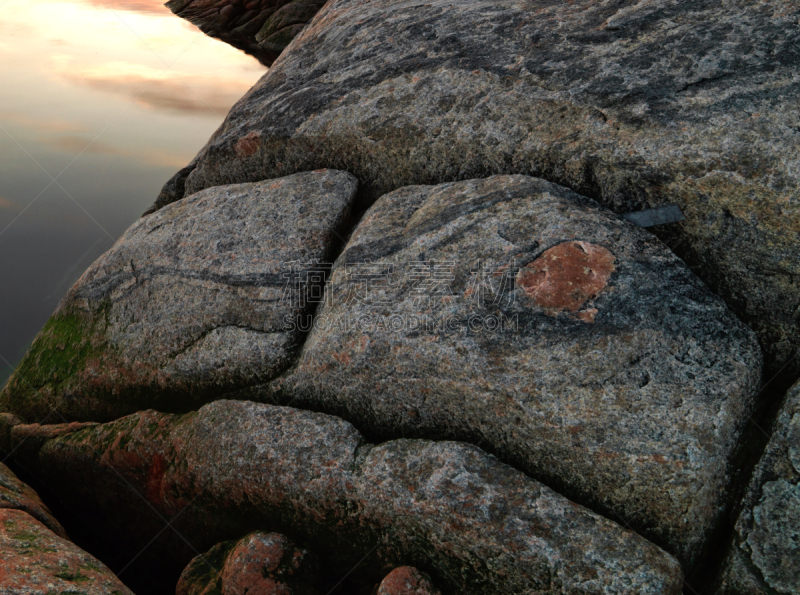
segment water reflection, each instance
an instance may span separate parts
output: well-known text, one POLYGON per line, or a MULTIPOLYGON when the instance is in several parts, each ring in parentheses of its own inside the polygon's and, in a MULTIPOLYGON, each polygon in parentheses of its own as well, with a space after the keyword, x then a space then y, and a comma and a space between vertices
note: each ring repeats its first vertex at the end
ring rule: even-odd
POLYGON ((152 203, 162 184, 200 149, 232 105, 266 71, 256 60, 204 34, 160 5, 158 0, 0 0, 0 191, 0 383, 4 382, 9 372, 71 284, 152 203))

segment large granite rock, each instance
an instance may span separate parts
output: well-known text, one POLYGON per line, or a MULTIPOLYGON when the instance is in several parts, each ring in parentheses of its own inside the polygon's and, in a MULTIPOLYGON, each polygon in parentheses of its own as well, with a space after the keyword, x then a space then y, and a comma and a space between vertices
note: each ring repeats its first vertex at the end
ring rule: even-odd
MULTIPOLYGON (((681 593, 681 568, 672 557, 638 535, 570 501, 471 445, 404 439, 377 445, 367 443, 351 424, 327 415, 242 401, 218 401, 183 416, 145 411, 111 423, 88 428, 47 441, 30 464, 70 502, 89 502, 103 517, 104 529, 140 539, 141 548, 166 523, 190 545, 200 552, 220 541, 257 529, 280 532, 307 546, 336 571, 336 582, 350 569, 371 587, 385 575, 385 569, 408 564, 427 569, 443 591, 470 594, 501 593, 681 593), (131 487, 144 496, 160 521, 149 527, 147 515, 131 516, 131 487)), ((159 550, 155 541, 148 549, 160 557, 180 556, 178 547, 159 550)), ((178 562, 185 566, 191 556, 178 562)))
POLYGON ((735 526, 734 541, 725 561, 718 591, 718 595, 747 595, 800 594, 800 381, 790 391, 782 408, 763 456, 755 470, 742 504, 742 510, 735 526))
MULTIPOLYGON (((800 53, 800 4, 784 0, 711 2, 691 0, 628 1, 580 0, 575 2, 479 0, 469 2, 392 0, 331 0, 258 83, 237 105, 200 155, 186 181, 186 194, 214 185, 257 180, 318 167, 343 168, 359 177, 361 198, 368 203, 385 193, 409 184, 428 184, 506 173, 530 174, 562 184, 621 213, 677 201, 688 219, 668 232, 675 250, 757 332, 772 370, 782 367, 800 343, 800 253, 797 249, 800 226, 800 82, 796 76, 800 53), (243 141, 253 148, 245 153, 238 148, 243 141)), ((800 371, 800 357, 791 364, 800 371)))
POLYGON ((297 548, 283 534, 255 532, 237 541, 223 542, 212 547, 209 551, 194 558, 182 573, 175 591, 176 595, 318 595, 318 591, 308 584, 314 582, 317 570, 313 556, 306 550, 297 548))
POLYGON ((274 377, 290 364, 304 333, 284 328, 284 316, 296 316, 314 307, 313 294, 321 291, 325 273, 318 264, 331 258, 341 241, 338 232, 347 218, 357 181, 347 173, 323 170, 258 183, 216 187, 197 194, 137 221, 74 285, 37 338, 0 395, 0 409, 36 423, 58 411, 54 420, 107 420, 148 407, 169 411, 188 410, 223 392, 274 377))
POLYGON ((550 486, 636 529, 692 566, 725 506, 729 476, 728 466, 760 381, 761 355, 753 334, 656 237, 560 186, 525 176, 497 176, 486 179, 430 186, 407 187, 381 197, 365 215, 334 266, 322 306, 295 368, 272 384, 273 400, 341 415, 374 437, 444 437, 480 444, 550 486))
POLYGON ((282 51, 313 17, 324 4, 324 0, 171 0, 165 4, 175 14, 190 21, 207 34, 220 39, 254 56, 266 66, 270 66, 282 51))
POLYGON ((99 561, 47 527, 23 510, 2 508, 0 512, 0 595, 51 595, 55 594, 106 595, 134 595, 107 567, 99 561))
POLYGON ((421 572, 414 567, 404 566, 392 570, 383 580, 377 588, 375 595, 441 595, 440 591, 433 585, 430 579, 425 573, 421 572))

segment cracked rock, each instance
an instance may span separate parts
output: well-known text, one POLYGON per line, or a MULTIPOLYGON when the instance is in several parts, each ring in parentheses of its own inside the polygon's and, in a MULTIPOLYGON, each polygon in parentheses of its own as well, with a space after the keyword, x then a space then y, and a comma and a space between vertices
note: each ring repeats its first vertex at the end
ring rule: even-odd
POLYGON ((572 502, 469 444, 416 440, 401 440, 369 445, 350 423, 329 415, 242 401, 216 401, 191 414, 177 415, 146 411, 49 440, 25 463, 34 466, 43 481, 58 486, 68 503, 90 503, 106 531, 127 535, 132 553, 136 553, 163 529, 164 518, 172 519, 173 542, 154 541, 147 554, 185 566, 194 555, 186 542, 201 552, 232 535, 258 530, 278 532, 309 548, 342 576, 341 568, 355 568, 349 578, 371 587, 382 579, 387 568, 410 565, 426 569, 444 593, 480 594, 603 593, 680 594, 683 576, 676 559, 635 533, 572 502), (131 498, 132 487, 148 501, 133 515, 138 498, 131 498))
POLYGON ((366 213, 333 268, 324 301, 296 365, 259 397, 340 415, 374 437, 448 438, 478 444, 565 494, 639 530, 691 567, 726 506, 730 461, 760 382, 761 352, 752 332, 656 237, 560 186, 525 176, 496 176, 485 179, 430 186, 405 187, 382 197, 366 213))
POLYGON ((166 411, 188 410, 224 392, 274 377, 287 367, 298 349, 303 332, 285 328, 284 319, 309 311, 309 295, 321 290, 324 276, 319 263, 332 258, 357 185, 351 174, 323 169, 262 182, 214 187, 172 204, 136 222, 107 253, 97 260, 68 292, 0 394, 0 410, 11 412, 28 421, 107 420, 151 406, 166 411))

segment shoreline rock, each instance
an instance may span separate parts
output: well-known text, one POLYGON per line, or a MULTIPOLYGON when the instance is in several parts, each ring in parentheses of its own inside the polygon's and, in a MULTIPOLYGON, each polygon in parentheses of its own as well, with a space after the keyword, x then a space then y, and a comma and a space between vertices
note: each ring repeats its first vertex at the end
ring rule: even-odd
POLYGON ((250 391, 250 398, 338 415, 382 441, 397 437, 458 440, 482 446, 510 464, 577 501, 631 527, 676 556, 690 570, 698 560, 726 507, 733 455, 760 385, 761 353, 755 337, 656 237, 560 186, 525 176, 495 176, 483 179, 432 186, 410 186, 383 196, 366 212, 333 267, 323 302, 296 364, 262 392, 250 391))

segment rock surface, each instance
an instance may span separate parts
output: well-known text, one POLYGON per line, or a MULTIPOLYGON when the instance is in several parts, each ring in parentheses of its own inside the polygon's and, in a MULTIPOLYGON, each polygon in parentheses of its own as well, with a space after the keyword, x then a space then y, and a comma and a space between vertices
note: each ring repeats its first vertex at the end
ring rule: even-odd
POLYGON ((761 353, 753 334, 656 237, 562 187, 525 176, 495 176, 488 179, 400 189, 379 199, 363 218, 333 268, 323 304, 296 366, 272 386, 274 400, 340 415, 373 436, 447 438, 480 444, 544 483, 638 530, 691 566, 725 506, 729 476, 727 468, 760 381, 761 353))
POLYGON ((376 595, 441 595, 440 591, 431 583, 430 577, 413 567, 405 566, 395 569, 386 576, 378 587, 376 595))
POLYGON ((313 309, 313 292, 320 292, 325 276, 318 263, 330 259, 340 240, 338 232, 348 215, 357 181, 347 173, 323 170, 257 183, 219 187, 204 191, 141 219, 104 255, 90 267, 68 293, 0 394, 0 410, 14 413, 30 422, 39 422, 56 411, 60 420, 106 420, 149 407, 170 411, 191 409, 224 392, 274 377, 288 366, 299 347, 303 332, 284 329, 284 319, 313 309))
MULTIPOLYGON (((621 213, 677 201, 688 220, 668 230, 676 253, 694 265, 702 279, 757 331, 772 371, 780 368, 800 345, 800 146, 797 65, 800 60, 800 5, 786 0, 706 2, 691 0, 628 1, 584 0, 573 2, 482 0, 465 3, 435 0, 421 4, 407 0, 334 0, 328 3, 253 89, 237 104, 201 154, 186 181, 186 194, 215 185, 257 180, 322 166, 348 170, 359 178, 361 198, 368 203, 398 187, 481 177, 499 173, 531 174, 571 188, 621 213), (256 150, 244 157, 236 147, 245 137, 256 150)), ((800 357, 791 366, 800 372, 800 357)))
POLYGON ((208 35, 218 38, 254 56, 266 66, 270 66, 282 51, 313 17, 324 4, 324 0, 171 0, 165 4, 175 14, 190 21, 208 35))
POLYGON ((47 507, 41 500, 36 492, 26 484, 19 480, 13 472, 4 464, 0 462, 0 509, 14 509, 24 511, 49 529, 58 536, 66 539, 67 535, 61 525, 55 518, 47 507))
POLYGON ((82 550, 63 537, 63 529, 59 536, 25 511, 0 507, 0 595, 51 595, 55 594, 106 595, 134 595, 131 591, 106 567, 94 557, 82 550))
POLYGON ((743 509, 735 526, 734 542, 724 565, 718 595, 769 595, 776 593, 800 594, 800 381, 790 391, 782 408, 763 456, 755 470, 743 502, 743 509))
POLYGON ((307 583, 315 579, 316 569, 308 551, 296 548, 283 534, 255 532, 237 541, 224 542, 213 547, 209 551, 194 558, 183 572, 176 588, 176 595, 209 595, 216 593, 223 595, 315 595, 319 592, 307 583))
MULTIPOLYGON (((681 568, 673 558, 638 535, 571 502, 473 446, 447 442, 400 440, 377 445, 367 444, 350 423, 322 414, 241 401, 216 401, 193 413, 180 416, 147 411, 47 441, 33 463, 44 480, 60 486, 66 498, 91 502, 103 515, 109 531, 125 526, 127 535, 137 535, 145 520, 129 515, 132 485, 187 542, 202 551, 235 533, 241 534, 258 527, 280 532, 307 545, 337 569, 355 569, 374 585, 388 568, 409 564, 428 569, 441 588, 460 593, 681 593, 681 568)), ((145 544, 153 534, 145 530, 140 537, 145 544)), ((170 548, 159 555, 176 555, 170 548)))

